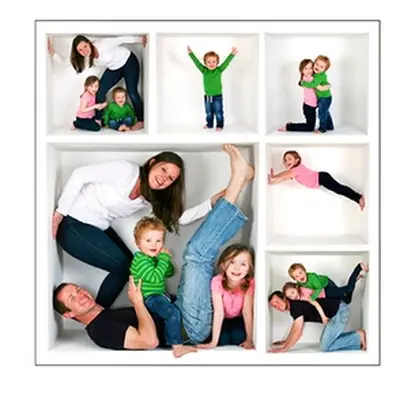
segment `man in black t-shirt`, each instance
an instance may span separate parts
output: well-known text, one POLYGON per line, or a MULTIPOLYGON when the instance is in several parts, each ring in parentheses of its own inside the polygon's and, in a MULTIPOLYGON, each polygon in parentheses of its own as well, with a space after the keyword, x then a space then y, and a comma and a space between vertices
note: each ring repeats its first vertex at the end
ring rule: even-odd
MULTIPOLYGON (((349 318, 349 305, 343 302, 339 299, 329 298, 318 298, 317 301, 330 321, 325 326, 320 339, 320 350, 326 352, 344 350, 366 350, 366 333, 362 328, 354 331, 343 333, 349 318)), ((289 311, 293 321, 288 337, 284 340, 272 343, 277 347, 270 349, 270 352, 285 352, 295 345, 300 338, 302 334, 305 322, 311 322, 322 323, 321 318, 316 308, 306 301, 300 300, 292 300, 286 299, 281 291, 275 291, 268 298, 269 303, 272 307, 281 312, 289 311)))
POLYGON ((128 298, 134 308, 106 309, 96 303, 92 295, 86 290, 73 283, 63 283, 56 288, 53 295, 53 308, 66 318, 72 318, 84 324, 88 335, 94 343, 101 347, 117 350, 128 349, 153 349, 159 345, 158 338, 164 338, 164 328, 163 321, 158 318, 153 319, 145 307, 141 291, 141 283, 136 287, 131 276, 129 279, 128 298))

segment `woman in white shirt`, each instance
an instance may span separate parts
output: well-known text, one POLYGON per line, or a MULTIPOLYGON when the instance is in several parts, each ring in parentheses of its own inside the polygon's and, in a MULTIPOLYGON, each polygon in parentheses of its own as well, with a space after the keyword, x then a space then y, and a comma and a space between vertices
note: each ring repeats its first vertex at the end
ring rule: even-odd
POLYGON ((146 207, 152 209, 153 214, 161 220, 170 232, 177 232, 179 224, 187 224, 206 215, 219 198, 223 196, 224 190, 199 205, 183 212, 184 180, 184 164, 180 156, 172 152, 162 152, 151 158, 142 166, 122 160, 112 161, 82 167, 75 169, 64 188, 52 220, 52 230, 53 236, 64 250, 72 256, 84 262, 110 272, 99 288, 96 301, 105 308, 110 307, 128 280, 130 265, 133 257, 131 252, 111 227, 112 220, 127 217, 146 207))
MULTIPOLYGON (((107 92, 123 78, 126 84, 126 88, 130 98, 137 117, 137 122, 133 129, 143 129, 143 102, 138 92, 138 85, 140 70, 139 62, 135 54, 121 44, 128 43, 141 43, 144 47, 147 42, 146 36, 129 36, 106 38, 99 39, 91 41, 86 36, 78 35, 73 39, 70 56, 70 62, 78 74, 82 72, 88 65, 89 69, 95 63, 106 68, 100 80, 100 88, 96 95, 96 103, 104 103, 106 98, 107 92)), ((65 62, 54 50, 50 39, 48 39, 48 50, 50 55, 58 62, 65 62)), ((101 121, 102 110, 96 110, 96 119, 101 121)))

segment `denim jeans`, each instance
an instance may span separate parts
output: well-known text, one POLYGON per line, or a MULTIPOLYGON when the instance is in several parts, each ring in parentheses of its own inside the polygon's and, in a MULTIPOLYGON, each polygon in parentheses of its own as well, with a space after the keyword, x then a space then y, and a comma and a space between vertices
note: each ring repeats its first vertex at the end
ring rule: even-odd
POLYGON ((320 349, 324 352, 330 352, 342 350, 359 350, 361 347, 361 339, 359 334, 355 331, 343 333, 349 318, 349 305, 341 302, 336 314, 328 323, 324 328, 320 340, 320 349))
POLYGON ((121 125, 127 125, 125 126, 130 127, 132 126, 134 121, 133 120, 131 117, 127 117, 121 120, 110 120, 108 124, 109 128, 114 130, 118 130, 121 125))
POLYGON ((303 113, 305 117, 306 121, 305 123, 287 123, 286 126, 286 130, 289 131, 293 131, 310 132, 314 131, 315 127, 316 119, 316 107, 314 107, 310 106, 305 103, 303 103, 303 113))
POLYGON ((166 295, 149 295, 145 300, 145 304, 148 309, 151 313, 159 316, 164 320, 165 330, 165 336, 166 344, 170 346, 183 343, 182 339, 181 330, 181 315, 179 310, 171 301, 166 295))
POLYGON ((176 306, 180 309, 184 328, 190 341, 195 344, 204 342, 211 332, 212 318, 211 285, 213 274, 214 265, 220 250, 241 228, 247 222, 247 218, 239 208, 222 198, 217 203, 188 242, 183 253, 183 262, 180 281, 178 288, 176 306))
POLYGON ((320 123, 319 129, 318 130, 323 133, 327 131, 328 130, 333 130, 334 128, 333 122, 329 110, 330 106, 332 102, 332 97, 328 97, 326 98, 319 98, 318 101, 318 115, 320 123))
POLYGON ((218 346, 233 345, 239 345, 244 342, 246 338, 246 334, 244 320, 242 316, 237 317, 229 319, 225 318, 222 325, 220 337, 218 342, 218 346))
POLYGON ((73 123, 74 127, 77 129, 86 130, 96 132, 101 130, 101 125, 95 121, 95 118, 82 118, 76 117, 76 119, 73 123))
MULTIPOLYGON (((96 103, 103 103, 109 90, 123 78, 124 78, 126 84, 126 88, 136 114, 138 121, 143 122, 143 102, 138 91, 138 86, 140 70, 140 66, 137 57, 132 52, 125 65, 116 70, 111 70, 107 68, 104 72, 100 80, 100 86, 96 96, 96 103)), ((96 110, 96 119, 101 120, 102 110, 96 110)))
POLYGON ((128 280, 129 274, 129 268, 133 257, 131 252, 111 227, 104 231, 91 225, 83 223, 69 216, 66 215, 59 226, 56 239, 64 251, 81 261, 93 266, 110 272, 101 284, 97 295, 96 302, 106 308, 110 307, 121 291, 128 280))
POLYGON ((217 128, 224 128, 223 98, 222 93, 221 95, 211 96, 204 96, 204 100, 206 113, 206 120, 208 128, 213 128, 214 122, 214 116, 215 114, 217 124, 217 128))

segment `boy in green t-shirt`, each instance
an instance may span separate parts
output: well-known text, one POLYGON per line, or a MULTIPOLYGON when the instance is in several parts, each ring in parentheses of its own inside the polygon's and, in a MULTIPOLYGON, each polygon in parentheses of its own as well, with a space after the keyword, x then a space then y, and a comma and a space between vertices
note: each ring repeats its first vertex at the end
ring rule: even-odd
POLYGON ((193 62, 203 75, 204 94, 204 101, 206 113, 206 120, 207 124, 203 128, 213 128, 214 120, 214 116, 215 114, 217 124, 215 129, 220 132, 224 126, 223 102, 221 77, 223 71, 227 68, 229 64, 238 52, 237 47, 232 47, 232 51, 222 64, 219 67, 219 55, 213 51, 208 52, 203 56, 204 65, 199 61, 188 45, 187 47, 188 53, 193 62))
POLYGON ((319 85, 325 86, 329 84, 326 72, 329 68, 331 64, 329 58, 320 54, 315 60, 313 66, 314 75, 313 76, 313 80, 309 82, 302 80, 301 82, 301 86, 315 89, 318 101, 317 105, 318 109, 318 116, 320 123, 320 125, 316 133, 324 133, 328 130, 333 130, 334 126, 331 115, 329 111, 332 101, 332 96, 330 90, 324 90, 324 91, 316 89, 319 85))
POLYGON ((106 109, 104 113, 103 118, 104 126, 110 128, 114 130, 122 131, 130 131, 132 126, 134 126, 136 119, 135 113, 131 105, 126 102, 127 96, 127 91, 122 87, 117 87, 112 90, 112 96, 114 101, 109 104, 106 109))

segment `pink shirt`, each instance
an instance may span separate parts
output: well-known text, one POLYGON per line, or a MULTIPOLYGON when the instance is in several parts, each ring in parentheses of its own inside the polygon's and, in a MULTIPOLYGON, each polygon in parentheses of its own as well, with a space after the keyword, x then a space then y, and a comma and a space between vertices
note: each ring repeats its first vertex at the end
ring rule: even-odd
MULTIPOLYGON (((305 288, 306 287, 301 287, 300 290, 300 300, 309 300, 312 293, 313 293, 313 289, 305 288)), ((319 298, 324 298, 326 297, 324 288, 320 293, 318 297, 319 298)))
MULTIPOLYGON (((304 103, 312 107, 317 107, 317 97, 315 91, 315 89, 311 88, 305 88, 304 86, 304 103)), ((307 82, 311 82, 313 80, 313 76, 303 76, 302 79, 303 80, 307 82)))
POLYGON ((220 293, 222 296, 224 310, 224 314, 225 318, 233 318, 241 315, 245 296, 247 293, 252 294, 254 293, 254 279, 251 279, 249 288, 246 293, 238 288, 232 291, 228 291, 223 288, 222 283, 222 274, 214 276, 211 282, 211 287, 212 293, 220 293))
POLYGON ((319 186, 319 175, 317 171, 314 171, 309 169, 302 164, 299 164, 298 166, 291 169, 290 171, 294 173, 294 178, 301 184, 309 188, 318 188, 319 186))
MULTIPOLYGON (((90 94, 87 90, 81 96, 80 101, 84 100, 85 102, 86 100, 86 107, 89 107, 95 105, 95 96, 90 94)), ((76 116, 80 118, 89 118, 87 119, 93 118, 95 114, 94 110, 86 112, 81 112, 78 107, 78 110, 76 116)))

